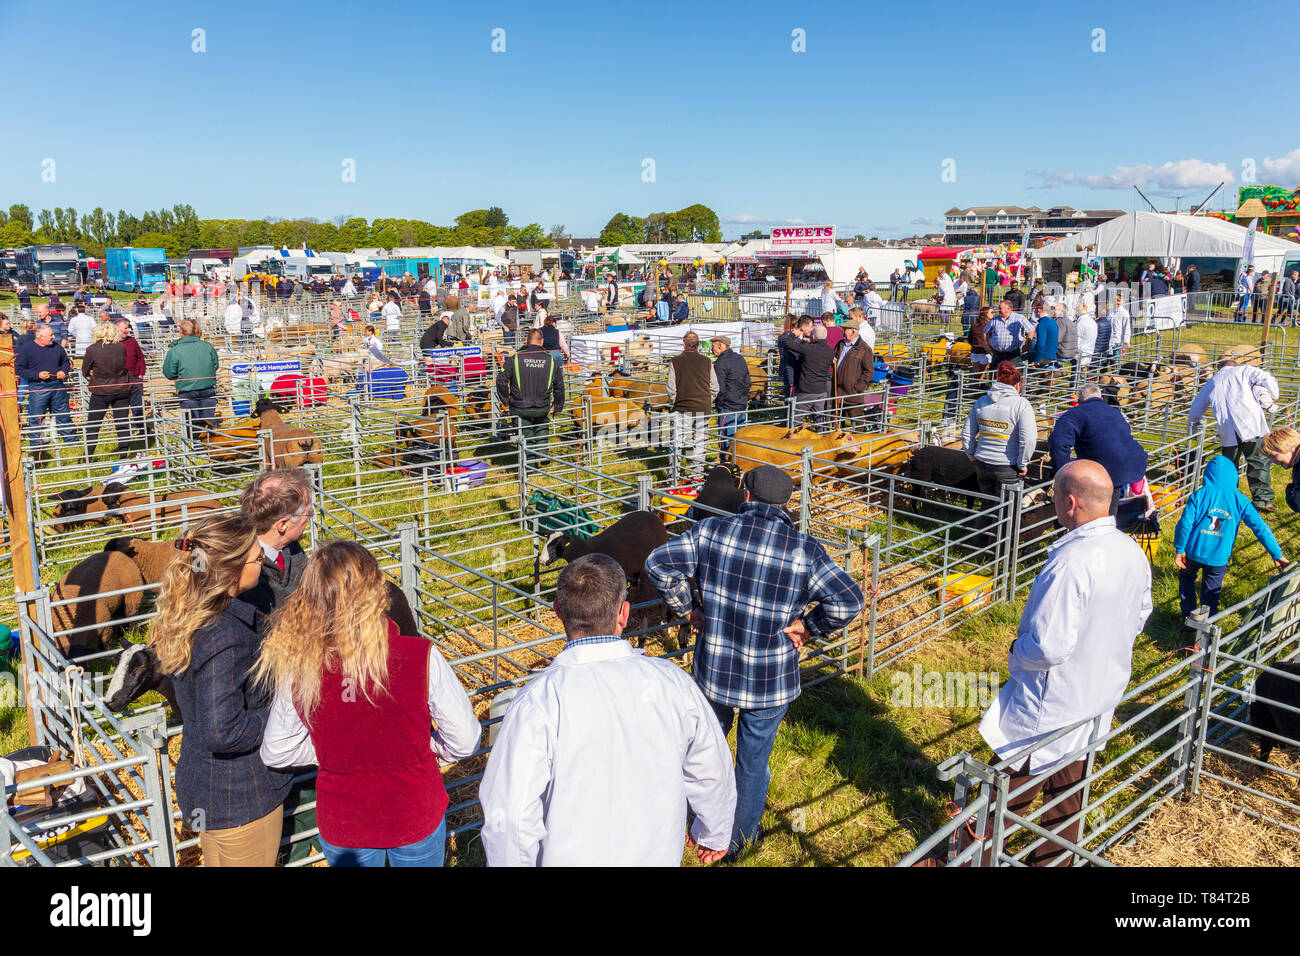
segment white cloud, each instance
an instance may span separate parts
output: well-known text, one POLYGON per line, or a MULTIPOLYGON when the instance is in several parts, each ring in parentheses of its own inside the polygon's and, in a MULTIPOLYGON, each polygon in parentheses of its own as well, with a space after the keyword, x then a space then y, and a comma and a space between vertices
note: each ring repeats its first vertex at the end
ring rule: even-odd
POLYGON ((917 217, 910 220, 910 225, 929 226, 938 225, 938 221, 929 217, 917 217))
POLYGON ((1267 177, 1287 184, 1300 183, 1300 147, 1292 150, 1284 156, 1277 159, 1267 157, 1263 160, 1262 167, 1267 177))
POLYGON ((721 217, 720 221, 723 223, 746 224, 805 225, 808 221, 801 219, 777 219, 762 217, 752 214, 747 213, 734 216, 721 217))
POLYGON ((1076 177, 1075 172, 1066 170, 1058 170, 1054 171, 1029 171, 1028 175, 1040 178, 1040 185, 1027 187, 1031 189, 1040 188, 1058 188, 1075 183, 1076 177))
MULTIPOLYGON (((1101 175, 1081 175, 1071 170, 1031 171, 1027 174, 1040 180, 1039 185, 1028 187, 1050 189, 1078 184, 1093 190, 1122 190, 1135 186, 1150 190, 1168 190, 1188 188, 1210 188, 1222 182, 1232 183, 1236 177, 1225 163, 1213 163, 1197 159, 1185 159, 1163 163, 1158 166, 1143 164, 1117 166, 1113 172, 1101 175)), ((1275 161, 1279 166, 1293 161, 1296 168, 1300 170, 1300 149, 1284 160, 1275 161)))

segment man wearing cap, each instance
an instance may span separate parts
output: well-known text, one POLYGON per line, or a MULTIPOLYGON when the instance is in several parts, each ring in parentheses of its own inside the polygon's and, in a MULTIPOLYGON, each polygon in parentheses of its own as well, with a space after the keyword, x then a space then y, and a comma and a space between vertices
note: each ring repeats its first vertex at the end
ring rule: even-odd
POLYGON ((776 466, 762 465, 745 474, 745 500, 736 516, 708 518, 649 554, 643 570, 676 617, 688 615, 696 638, 693 675, 727 733, 738 713, 735 820, 729 849, 732 854, 757 840, 770 777, 768 762, 775 736, 790 703, 800 694, 799 652, 808 637, 824 639, 853 620, 863 608, 863 592, 844 569, 836 564, 817 540, 797 530, 785 509, 794 488, 790 476, 776 466), (695 605, 690 581, 697 583, 701 604, 695 605))
POLYGON ((751 381, 749 368, 743 357, 732 351, 730 336, 718 335, 711 340, 711 347, 714 358, 713 370, 718 384, 715 404, 719 412, 718 425, 720 455, 725 455, 729 452, 732 438, 737 429, 745 425, 751 381))
POLYGON ((826 331, 824 327, 812 324, 805 326, 801 323, 799 335, 792 331, 785 334, 778 342, 804 358, 797 378, 796 401, 798 409, 810 415, 815 426, 820 426, 824 421, 828 395, 831 385, 831 367, 834 356, 826 341, 826 331))
POLYGON ((712 363, 698 351, 699 337, 695 332, 688 332, 683 338, 683 351, 670 360, 667 378, 667 390, 674 423, 674 444, 678 450, 689 450, 689 480, 702 481, 704 476, 705 456, 712 406, 719 393, 719 382, 712 363))
POLYGON ((865 414, 863 394, 872 383, 874 371, 874 356, 871 348, 860 332, 861 326, 860 309, 855 308, 851 313, 851 317, 842 327, 845 337, 836 348, 834 358, 834 385, 837 402, 838 415, 848 421, 847 427, 851 430, 860 423, 865 414))

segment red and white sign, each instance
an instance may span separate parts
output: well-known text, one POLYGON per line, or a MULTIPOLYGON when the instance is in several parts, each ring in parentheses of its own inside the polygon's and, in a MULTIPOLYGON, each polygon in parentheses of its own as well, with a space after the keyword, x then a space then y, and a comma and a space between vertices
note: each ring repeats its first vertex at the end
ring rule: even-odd
POLYGON ((835 243, 835 225, 822 226, 773 227, 770 239, 772 246, 795 247, 833 247, 835 243))

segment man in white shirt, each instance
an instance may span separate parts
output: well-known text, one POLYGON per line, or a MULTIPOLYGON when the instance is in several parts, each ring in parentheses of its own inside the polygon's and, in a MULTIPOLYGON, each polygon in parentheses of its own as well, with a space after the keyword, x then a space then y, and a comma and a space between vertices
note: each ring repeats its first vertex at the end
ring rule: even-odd
POLYGON ((223 313, 223 325, 228 335, 235 339, 239 338, 242 330, 243 314, 243 308, 239 302, 232 299, 223 313))
MULTIPOLYGON (((980 724, 980 732, 1010 773, 1007 809, 1023 817, 1041 790, 1045 805, 1062 798, 1033 822, 1077 844, 1082 826, 1082 780, 1089 752, 1110 729, 1114 710, 1131 679, 1132 645, 1152 610, 1150 565, 1138 544, 1117 529, 1109 513, 1113 484, 1103 465, 1089 460, 1073 460, 1057 473, 1053 487, 1056 516, 1068 533, 1049 549, 1049 559, 1033 583, 1009 655, 1009 678, 980 724), (1046 740, 1066 728, 1075 728, 1054 739, 1046 740)), ((1071 857, 1049 840, 1032 849, 1023 861, 1031 866, 1068 865, 1071 857)))
POLYGON ((74 353, 76 357, 82 357, 93 341, 94 330, 96 325, 95 319, 84 310, 73 315, 67 323, 67 331, 74 341, 74 353))
POLYGON ((951 275, 945 271, 940 274, 938 281, 938 287, 941 297, 941 311, 950 312, 955 308, 957 300, 955 286, 951 275))
POLYGON ((344 283, 341 290, 341 295, 345 298, 350 299, 356 296, 356 289, 352 277, 348 277, 344 283))
POLYGON ((381 310, 381 315, 385 323, 387 331, 400 331, 402 311, 398 301, 398 294, 390 292, 386 303, 381 310))
POLYGON ((1130 313, 1123 305, 1123 293, 1116 293, 1112 306, 1108 314, 1111 324, 1110 353, 1112 357, 1119 357, 1130 347, 1132 332, 1132 318, 1130 313))
POLYGON ((1190 407, 1188 419, 1189 432, 1194 432, 1207 409, 1211 409, 1217 422, 1222 453, 1236 465, 1243 455, 1246 461, 1247 482, 1257 511, 1268 513, 1276 512, 1269 462, 1262 450, 1262 439, 1271 430, 1261 399, 1275 401, 1279 398, 1279 384, 1274 376, 1260 368, 1240 364, 1231 357, 1220 360, 1220 368, 1201 389, 1190 407))
POLYGON ((1076 314, 1075 324, 1077 339, 1077 362, 1080 367, 1085 368, 1090 364, 1095 349, 1098 333, 1097 323, 1094 315, 1080 303, 1079 310, 1076 314))
POLYGON ((511 703, 490 756, 479 794, 484 812, 483 839, 489 866, 679 866, 685 839, 703 863, 714 863, 727 852, 735 810, 736 792, 730 752, 713 709, 688 674, 670 661, 643 655, 620 636, 630 614, 624 570, 606 554, 579 557, 560 573, 553 608, 566 629, 567 645, 551 664, 520 691, 511 703), (696 817, 686 838, 688 803, 696 817))
POLYGON ((502 316, 507 304, 507 298, 504 290, 499 285, 495 287, 489 304, 491 313, 493 315, 494 327, 500 327, 502 316))

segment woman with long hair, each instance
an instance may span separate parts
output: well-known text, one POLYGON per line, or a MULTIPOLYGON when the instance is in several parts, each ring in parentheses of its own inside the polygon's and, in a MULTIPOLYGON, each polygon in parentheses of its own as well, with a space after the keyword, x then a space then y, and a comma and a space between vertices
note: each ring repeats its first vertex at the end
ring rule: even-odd
POLYGON ((402 634, 388 615, 388 586, 375 558, 359 543, 334 540, 315 550, 307 562, 299 587, 275 613, 254 674, 260 687, 276 693, 262 748, 262 758, 273 767, 317 765, 317 821, 323 850, 330 866, 442 866, 445 851, 447 798, 437 758, 453 762, 474 753, 482 731, 466 693, 442 654, 421 636, 402 634))
POLYGON ((259 650, 255 608, 238 597, 257 584, 264 556, 252 523, 240 514, 206 518, 176 543, 182 554, 165 572, 148 641, 164 672, 173 675, 177 702, 184 718, 184 734, 176 774, 176 793, 185 824, 198 832, 206 866, 274 866, 279 849, 285 798, 292 775, 266 767, 258 753, 272 697, 254 684, 251 672, 259 650))
POLYGON ((113 409, 113 420, 118 435, 118 454, 137 449, 132 443, 129 407, 132 388, 132 380, 127 369, 127 354, 119 326, 114 321, 102 321, 93 328, 93 342, 85 349, 81 371, 87 382, 90 395, 85 440, 87 461, 94 456, 104 417, 108 410, 113 409))
POLYGON ((991 309, 987 306, 980 306, 968 332, 968 341, 971 347, 970 352, 972 367, 977 376, 982 376, 989 370, 991 359, 991 351, 988 339, 987 326, 991 316, 991 309))

